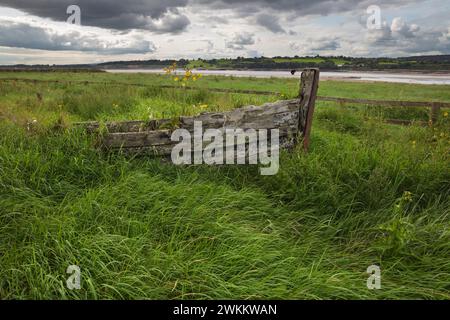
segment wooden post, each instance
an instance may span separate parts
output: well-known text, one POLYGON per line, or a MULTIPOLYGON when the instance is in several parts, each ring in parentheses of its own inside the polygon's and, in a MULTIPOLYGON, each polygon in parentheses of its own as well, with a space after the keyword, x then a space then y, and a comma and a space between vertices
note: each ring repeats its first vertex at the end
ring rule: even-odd
POLYGON ((440 105, 436 103, 432 103, 431 111, 430 116, 430 120, 432 124, 434 124, 438 121, 440 110, 440 105))
POLYGON ((307 69, 302 72, 300 87, 300 94, 299 117, 299 131, 303 136, 303 146, 305 151, 308 151, 309 146, 310 142, 310 134, 311 130, 316 99, 319 85, 319 81, 320 73, 319 69, 307 69))

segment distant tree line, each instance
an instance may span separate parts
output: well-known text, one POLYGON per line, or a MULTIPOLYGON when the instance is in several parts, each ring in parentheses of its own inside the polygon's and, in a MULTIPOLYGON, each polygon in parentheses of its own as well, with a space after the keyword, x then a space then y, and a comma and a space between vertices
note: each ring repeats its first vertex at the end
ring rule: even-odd
POLYGON ((327 70, 333 71, 340 70, 359 70, 363 71, 376 70, 418 70, 441 71, 450 71, 450 55, 420 56, 412 57, 390 58, 386 57, 376 58, 360 58, 341 56, 325 56, 318 56, 299 57, 301 56, 289 57, 264 57, 246 58, 242 57, 217 59, 201 59, 191 60, 185 59, 175 60, 171 59, 161 60, 154 59, 148 60, 124 61, 119 61, 96 64, 72 65, 32 65, 0 66, 0 70, 8 70, 13 71, 24 70, 51 71, 60 70, 76 71, 80 72, 88 70, 119 69, 160 69, 172 65, 175 61, 178 68, 229 69, 252 70, 286 70, 301 69, 311 67, 316 67, 326 71, 327 70))

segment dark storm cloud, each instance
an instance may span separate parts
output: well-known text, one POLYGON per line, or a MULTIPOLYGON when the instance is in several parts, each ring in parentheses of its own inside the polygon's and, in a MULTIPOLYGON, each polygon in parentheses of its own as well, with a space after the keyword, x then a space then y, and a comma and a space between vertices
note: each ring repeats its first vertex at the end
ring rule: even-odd
MULTIPOLYGON (((201 5, 205 8, 214 9, 232 9, 238 14, 246 16, 255 16, 268 10, 289 13, 294 13, 299 16, 314 14, 319 14, 323 15, 365 8, 375 3, 371 0, 232 0, 105 0, 0 0, 0 5, 19 9, 31 14, 59 21, 67 20, 66 10, 69 5, 75 4, 81 7, 82 15, 82 24, 87 25, 120 30, 137 29, 146 29, 163 33, 174 33, 182 31, 189 25, 189 18, 180 13, 179 9, 194 5, 201 5)), ((267 15, 273 13, 265 13, 265 16, 259 16, 258 23, 272 31, 277 32, 284 30, 275 18, 271 21, 267 15)), ((381 5, 394 5, 418 2, 406 0, 378 0, 376 4, 381 5)))
POLYGON ((286 32, 280 24, 279 19, 277 16, 266 14, 262 14, 258 15, 256 19, 256 22, 260 25, 275 33, 286 33, 286 32))
POLYGON ((155 47, 153 43, 139 38, 132 38, 131 40, 123 41, 118 40, 108 41, 97 35, 91 34, 81 34, 80 32, 72 30, 63 34, 59 34, 50 29, 34 26, 26 23, 22 23, 7 21, 0 21, 0 46, 20 48, 61 51, 77 51, 92 52, 104 54, 145 54, 155 51, 155 47))
POLYGON ((257 13, 262 10, 271 9, 277 11, 290 12, 290 13, 294 12, 300 16, 315 14, 324 15, 335 13, 350 11, 357 9, 366 8, 370 5, 395 5, 412 3, 416 3, 424 0, 367 0, 190 0, 191 3, 196 3, 215 8, 232 8, 238 11, 241 10, 246 13, 257 13))
POLYGON ((65 21, 67 17, 66 11, 68 6, 75 4, 81 8, 81 17, 83 25, 121 30, 136 29, 147 29, 153 31, 160 32, 175 33, 184 30, 190 22, 187 17, 179 13, 177 8, 186 6, 189 0, 133 0, 129 1, 91 0, 0 0, 0 6, 5 6, 21 10, 30 14, 59 21, 65 21))

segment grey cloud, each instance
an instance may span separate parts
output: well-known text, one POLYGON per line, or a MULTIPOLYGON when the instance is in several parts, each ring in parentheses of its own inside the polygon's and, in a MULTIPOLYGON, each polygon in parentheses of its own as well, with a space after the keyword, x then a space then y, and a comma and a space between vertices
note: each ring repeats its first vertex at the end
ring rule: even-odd
POLYGON ((400 40, 410 39, 415 38, 419 36, 420 27, 414 24, 409 24, 400 17, 395 17, 390 25, 386 22, 383 23, 380 29, 368 30, 367 37, 368 42, 377 45, 397 45, 400 40))
POLYGON ((255 38, 254 34, 248 33, 242 33, 240 34, 236 34, 230 41, 226 42, 226 47, 230 49, 237 50, 242 50, 247 46, 255 44, 255 38))
POLYGON ((340 44, 338 40, 336 39, 317 39, 319 40, 314 40, 314 45, 310 47, 310 50, 317 51, 326 51, 335 50, 339 48, 340 46, 340 44))
POLYGON ((139 29, 145 29, 157 33, 171 33, 175 34, 184 31, 191 21, 184 15, 173 13, 170 11, 157 19, 153 19, 149 16, 145 16, 132 14, 122 14, 117 16, 105 17, 95 21, 95 24, 89 21, 82 20, 82 25, 90 25, 103 28, 107 28, 120 30, 139 29))
POLYGON ((297 54, 306 54, 310 55, 319 53, 323 51, 333 51, 339 49, 341 46, 339 39, 335 37, 319 37, 317 38, 308 38, 304 39, 301 43, 297 42, 293 42, 293 41, 288 44, 290 49, 297 54))
POLYGON ((391 26, 391 30, 392 32, 407 38, 411 38, 415 37, 416 33, 420 31, 420 27, 415 24, 409 24, 400 17, 397 17, 393 19, 391 26))
POLYGON ((382 43, 382 45, 386 45, 386 47, 394 47, 398 51, 404 54, 417 53, 423 54, 429 52, 441 52, 446 53, 450 52, 450 38, 443 36, 443 33, 439 31, 429 31, 421 33, 419 37, 409 38, 404 37, 402 38, 395 38, 395 43, 382 43))
POLYGON ((93 34, 82 34, 78 31, 72 30, 63 34, 59 34, 50 29, 33 26, 29 24, 6 21, 0 21, 0 46, 22 48, 45 50, 66 51, 66 50, 90 52, 115 55, 118 54, 143 54, 155 51, 155 45, 151 42, 137 37, 126 41, 118 39, 108 41, 97 35, 93 34))
POLYGON ((393 18, 391 25, 385 22, 380 30, 369 30, 366 36, 366 41, 364 44, 373 52, 379 52, 388 53, 388 55, 405 55, 419 53, 417 54, 435 53, 439 52, 446 53, 450 52, 450 38, 446 31, 439 28, 423 30, 418 26, 414 24, 409 24, 400 17, 393 18))
MULTIPOLYGON (((356 19, 365 13, 365 9, 371 4, 376 4, 382 7, 383 11, 409 4, 413 5, 424 0, 378 0, 374 3, 373 0, 130 0, 126 1, 110 0, 0 0, 0 5, 22 10, 30 14, 62 21, 67 20, 66 9, 69 4, 78 4, 81 8, 83 25, 94 26, 113 29, 118 32, 127 32, 131 29, 147 29, 159 34, 183 32, 189 26, 190 20, 186 12, 191 12, 195 15, 199 6, 203 6, 207 14, 208 27, 221 23, 231 23, 234 17, 246 18, 250 23, 256 23, 276 33, 286 33, 291 36, 295 35, 294 31, 283 25, 282 21, 292 21, 298 17, 313 15, 326 15, 335 13, 352 12, 356 19), (221 9, 231 10, 223 13, 221 9)), ((444 53, 450 52, 450 31, 430 29, 429 25, 423 23, 422 28, 397 19, 391 23, 386 23, 381 30, 367 32, 367 36, 360 30, 332 30, 333 36, 321 39, 326 31, 320 31, 316 34, 309 33, 313 39, 298 38, 297 43, 290 43, 292 51, 307 53, 314 51, 343 51, 352 55, 352 46, 369 55, 378 54, 397 55, 403 52, 423 52, 438 51, 444 53)), ((67 46, 64 36, 46 32, 46 36, 35 34, 41 43, 36 45, 36 40, 15 30, 14 37, 6 35, 7 31, 3 26, 0 30, 0 40, 9 43, 18 43, 25 47, 29 47, 24 38, 34 46, 49 47, 53 46, 61 50, 66 50, 67 46)), ((256 43, 254 34, 240 34, 225 42, 226 48, 234 50, 243 50, 256 43)), ((81 47, 84 51, 93 50, 97 47, 104 47, 108 50, 113 50, 114 44, 103 41, 97 37, 78 34, 78 38, 91 39, 86 42, 71 43, 72 47, 81 47)), ((121 43, 122 48, 132 48, 136 51, 144 50, 149 42, 143 41, 143 46, 138 42, 126 45, 121 43)), ((435 27, 446 29, 448 24, 442 25, 442 20, 436 19, 435 27)), ((365 27, 365 18, 360 24, 365 27)))
POLYGON ((366 37, 367 42, 376 45, 374 44, 391 43, 396 40, 392 37, 392 34, 390 26, 385 22, 384 22, 381 27, 380 29, 367 30, 366 37))
MULTIPOLYGON (((295 12, 297 16, 304 16, 314 14, 326 15, 332 13, 351 11, 358 9, 366 8, 373 3, 373 0, 130 0, 126 1, 96 0, 0 0, 0 5, 19 9, 31 14, 59 21, 67 20, 66 10, 69 5, 76 4, 81 7, 82 17, 82 24, 87 25, 121 30, 136 29, 147 29, 159 32, 179 32, 185 29, 189 23, 188 17, 182 15, 179 10, 193 4, 205 6, 214 9, 230 9, 243 16, 255 15, 264 11, 270 10, 289 13, 295 12), (166 26, 153 27, 155 23, 163 21, 166 15, 180 16, 175 24, 170 18, 166 26)), ((266 15, 259 18, 262 25, 275 32, 281 32, 282 28, 277 21, 270 21, 266 15)), ((377 4, 386 6, 398 4, 412 3, 416 1, 404 0, 378 0, 377 4)))
POLYGON ((275 33, 286 33, 286 32, 282 27, 279 22, 279 18, 276 16, 263 13, 259 15, 258 15, 256 19, 256 22, 260 25, 275 33))
POLYGON ((181 32, 185 30, 190 23, 190 20, 184 15, 175 15, 167 14, 161 18, 158 22, 150 21, 147 28, 148 29, 157 33, 171 33, 176 34, 181 32))
POLYGON ((190 22, 188 18, 180 13, 178 8, 187 6, 188 0, 153 0, 149 1, 143 0, 118 1, 100 0, 21 0, 0 0, 0 5, 21 10, 30 14, 46 18, 50 18, 56 21, 65 21, 67 18, 66 10, 69 5, 76 4, 81 8, 81 19, 83 25, 121 30, 136 29, 145 29, 162 33, 176 33, 185 29, 190 22))
POLYGON ((313 14, 324 15, 335 13, 351 11, 358 9, 365 9, 370 5, 374 4, 387 6, 392 5, 401 4, 416 3, 423 0, 377 0, 375 4, 373 0, 190 0, 190 3, 196 3, 210 6, 217 9, 230 8, 250 14, 264 10, 271 9, 276 11, 280 11, 292 13, 294 11, 298 15, 304 16, 313 14))

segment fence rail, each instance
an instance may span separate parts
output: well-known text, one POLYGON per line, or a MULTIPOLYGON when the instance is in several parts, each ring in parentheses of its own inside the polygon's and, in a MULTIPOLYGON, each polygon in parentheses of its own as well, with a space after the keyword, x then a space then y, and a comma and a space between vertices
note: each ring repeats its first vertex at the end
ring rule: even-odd
MULTIPOLYGON (((388 107, 416 107, 430 108, 430 115, 429 120, 433 123, 437 121, 439 117, 440 109, 443 108, 450 108, 450 103, 444 102, 434 102, 412 101, 385 100, 380 100, 360 99, 350 98, 330 97, 318 96, 317 99, 319 101, 329 101, 341 103, 361 104, 368 105, 388 107)), ((393 124, 409 124, 412 122, 407 120, 390 119, 385 122, 393 124)))
MULTIPOLYGON (((251 90, 236 89, 216 88, 208 88, 188 87, 180 88, 179 86, 169 85, 152 85, 132 83, 120 82, 83 81, 81 80, 48 80, 20 78, 0 78, 0 81, 17 81, 33 83, 51 83, 74 84, 90 84, 118 86, 130 86, 166 89, 202 90, 213 92, 224 93, 246 94, 263 95, 282 96, 282 93, 273 91, 251 90)), ((435 123, 438 119, 441 108, 450 108, 450 102, 434 101, 430 102, 426 101, 411 101, 389 100, 379 100, 355 98, 349 98, 325 96, 317 96, 316 101, 325 101, 341 103, 358 104, 388 107, 409 107, 430 108, 430 120, 435 123)), ((413 121, 406 120, 390 119, 385 121, 392 124, 409 124, 413 121)), ((421 123, 420 121, 415 123, 421 123)))

